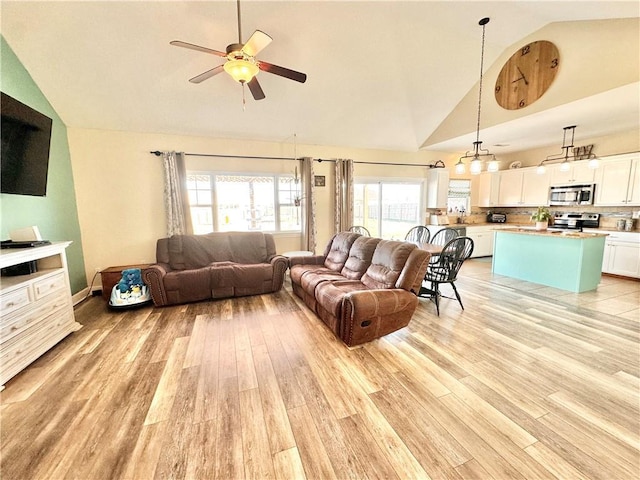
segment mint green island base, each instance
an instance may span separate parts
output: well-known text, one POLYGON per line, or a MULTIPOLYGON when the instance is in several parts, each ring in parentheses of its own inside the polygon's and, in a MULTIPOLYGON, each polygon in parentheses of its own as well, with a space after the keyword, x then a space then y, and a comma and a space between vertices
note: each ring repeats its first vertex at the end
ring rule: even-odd
POLYGON ((508 228, 496 231, 492 269, 493 273, 574 292, 583 292, 596 289, 601 278, 603 255, 606 234, 569 232, 536 231, 532 229, 516 228, 508 228))

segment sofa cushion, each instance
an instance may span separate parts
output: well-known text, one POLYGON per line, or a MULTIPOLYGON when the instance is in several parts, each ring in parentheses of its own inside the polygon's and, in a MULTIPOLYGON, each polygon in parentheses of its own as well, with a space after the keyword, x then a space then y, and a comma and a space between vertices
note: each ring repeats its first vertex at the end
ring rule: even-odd
POLYGON ((416 245, 400 241, 381 240, 376 247, 371 263, 361 280, 364 285, 371 289, 382 289, 395 288, 399 277, 412 251, 416 249, 416 245))
POLYGON ((237 263, 244 264, 252 264, 265 263, 269 261, 269 256, 264 234, 261 232, 229 232, 227 234, 231 252, 231 260, 237 263))
POLYGON ((327 270, 323 265, 299 264, 290 266, 290 274, 291 282, 297 284, 301 284, 302 276, 308 272, 312 272, 322 270, 327 270))
POLYGON ((195 269, 204 267, 215 262, 230 261, 243 264, 251 264, 268 262, 269 256, 268 247, 263 232, 216 232, 202 235, 173 235, 168 242, 168 262, 172 269, 176 270, 195 269))
POLYGON ((184 303, 198 301, 210 298, 211 289, 210 284, 209 269, 200 269, 191 271, 182 271, 178 270, 167 273, 164 278, 164 288, 168 299, 170 303, 184 303))
POLYGON ((318 302, 325 309, 335 317, 340 318, 342 313, 342 301, 345 295, 354 291, 366 290, 367 288, 363 283, 357 280, 341 280, 343 281, 325 282, 317 286, 315 295, 318 302))
POLYGON ((344 266, 346 261, 349 256, 350 249, 355 241, 360 235, 355 233, 347 232, 340 232, 333 237, 328 251, 325 256, 325 267, 337 272, 340 272, 344 266))
POLYGON ((369 237, 361 236, 355 240, 349 252, 349 255, 341 272, 342 276, 351 280, 360 280, 370 265, 374 253, 377 246, 381 239, 373 237, 369 237))
POLYGON ((313 295, 317 286, 323 282, 344 280, 344 277, 340 273, 326 268, 314 270, 308 272, 302 276, 300 284, 304 291, 305 291, 311 295, 313 295))
POLYGON ((224 235, 210 234, 205 235, 174 235, 169 238, 168 251, 169 249, 169 264, 173 270, 187 270, 201 268, 206 266, 214 262, 229 261, 232 257, 228 236, 224 235))

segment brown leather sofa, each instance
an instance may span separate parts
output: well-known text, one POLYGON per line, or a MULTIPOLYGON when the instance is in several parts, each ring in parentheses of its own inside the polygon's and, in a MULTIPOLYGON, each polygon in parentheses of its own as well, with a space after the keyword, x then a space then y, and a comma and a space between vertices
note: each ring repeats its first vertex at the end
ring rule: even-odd
POLYGON ((294 293, 300 297, 346 345, 353 346, 368 342, 404 327, 408 324, 418 304, 417 295, 426 271, 430 254, 408 242, 384 240, 348 232, 342 232, 335 235, 328 244, 323 255, 290 258, 290 275, 294 293))
POLYGON ((153 301, 156 306, 179 304, 204 300, 270 293, 281 289, 288 264, 288 258, 276 254, 274 239, 271 234, 259 232, 218 232, 204 235, 176 235, 158 240, 156 248, 156 264, 143 270, 143 280, 150 290, 153 301))

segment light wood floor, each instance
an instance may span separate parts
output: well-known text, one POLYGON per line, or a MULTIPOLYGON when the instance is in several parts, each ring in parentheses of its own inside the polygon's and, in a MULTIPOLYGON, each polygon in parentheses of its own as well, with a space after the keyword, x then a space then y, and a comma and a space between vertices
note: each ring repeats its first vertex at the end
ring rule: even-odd
POLYGON ((463 313, 455 301, 443 299, 439 318, 432 303, 423 299, 409 327, 362 347, 347 350, 292 293, 289 286, 277 294, 157 309, 149 308, 112 313, 98 296, 77 307, 76 318, 83 326, 10 382, 1 396, 1 479, 289 478, 578 479, 633 479, 640 475, 639 282, 605 278, 597 292, 576 295, 491 275, 488 261, 467 261, 458 284, 466 309, 463 313))

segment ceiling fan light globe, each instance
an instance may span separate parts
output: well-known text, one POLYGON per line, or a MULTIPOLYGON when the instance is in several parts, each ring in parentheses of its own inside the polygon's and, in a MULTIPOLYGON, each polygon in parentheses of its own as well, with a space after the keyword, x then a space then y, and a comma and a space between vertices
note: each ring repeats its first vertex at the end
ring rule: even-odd
POLYGON ((260 71, 256 64, 249 61, 240 59, 241 60, 230 60, 225 63, 223 68, 233 79, 240 83, 247 83, 260 71))
POLYGON ((455 173, 459 175, 464 174, 466 170, 465 165, 462 161, 461 158, 455 166, 455 173))
POLYGON ((487 171, 492 172, 497 172, 499 169, 499 162, 496 160, 494 159, 489 162, 488 163, 487 167, 487 171))

